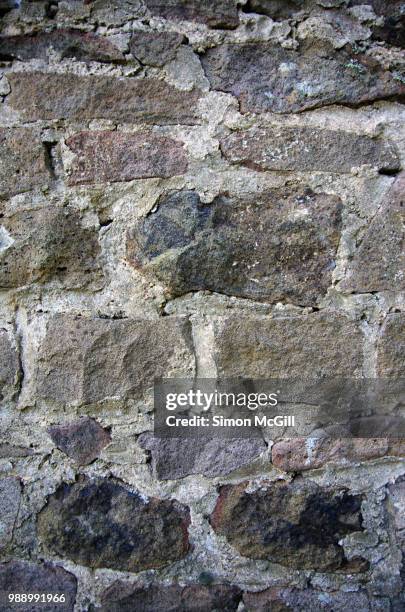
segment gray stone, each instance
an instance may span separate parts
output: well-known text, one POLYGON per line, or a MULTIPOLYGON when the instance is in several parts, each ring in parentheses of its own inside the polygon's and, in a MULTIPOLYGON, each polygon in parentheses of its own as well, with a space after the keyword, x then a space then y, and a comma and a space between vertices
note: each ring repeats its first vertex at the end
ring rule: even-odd
POLYGON ((212 28, 234 29, 238 26, 239 22, 237 7, 234 0, 217 0, 213 2, 210 0, 145 0, 146 5, 151 14, 168 19, 194 21, 206 24, 212 28))
POLYGON ((66 143, 76 156, 69 179, 69 184, 74 185, 79 184, 124 181, 129 181, 134 179, 159 177, 164 178, 184 174, 187 169, 187 158, 182 143, 167 137, 157 135, 151 132, 143 132, 130 133, 110 131, 92 132, 81 132, 67 139, 66 143))
POLYGON ((221 151, 231 163, 240 164, 247 167, 263 171, 268 170, 285 170, 308 171, 317 170, 331 172, 350 172, 351 168, 367 164, 374 166, 381 171, 390 172, 399 170, 400 164, 398 153, 394 145, 364 136, 341 131, 334 131, 309 128, 259 128, 255 127, 246 131, 236 132, 225 138, 221 142, 221 151))
POLYGON ((0 128, 0 198, 7 198, 17 194, 46 186, 52 179, 48 169, 45 146, 40 141, 38 130, 26 128, 0 128))
POLYGON ((200 93, 196 91, 190 92, 180 91, 159 79, 116 78, 107 76, 79 76, 72 74, 50 74, 34 72, 32 73, 12 73, 8 75, 12 90, 7 99, 7 103, 13 108, 22 112, 23 117, 28 120, 45 119, 70 119, 89 120, 104 118, 122 122, 138 122, 164 124, 180 124, 193 125, 199 123, 196 108, 200 93))
POLYGON ((46 549, 53 554, 67 558, 79 564, 95 568, 107 568, 124 571, 133 572, 163 567, 186 556, 189 546, 187 530, 190 520, 188 508, 172 500, 161 500, 153 498, 146 501, 142 496, 108 480, 92 481, 85 480, 71 485, 64 484, 49 498, 46 506, 38 516, 38 534, 46 549))
POLYGON ((0 245, 3 241, 4 247, 0 251, 0 288, 17 287, 37 282, 42 283, 57 279, 63 287, 72 289, 83 287, 90 289, 100 289, 104 283, 104 276, 99 258, 100 248, 96 228, 83 228, 77 212, 69 207, 55 206, 44 206, 40 208, 16 212, 2 218, 0 229, 0 245))
POLYGON ((343 315, 323 313, 293 318, 268 319, 264 317, 260 318, 220 317, 214 324, 215 341, 216 345, 214 356, 218 371, 218 376, 224 378, 233 378, 240 377, 258 379, 282 378, 357 377, 362 373, 364 339, 358 325, 343 315))
POLYGON ((302 612, 306 611, 317 612, 328 610, 335 612, 352 612, 355 610, 365 612, 370 610, 369 599, 366 593, 362 591, 357 592, 331 591, 321 591, 311 588, 304 589, 290 588, 279 588, 275 587, 256 593, 245 593, 243 599, 247 612, 287 612, 293 610, 302 612))
POLYGON ((341 283, 341 289, 348 292, 361 293, 380 291, 388 291, 405 289, 405 173, 401 173, 394 183, 381 208, 366 228, 362 237, 349 264, 346 277, 341 283))
POLYGON ((20 374, 20 370, 18 353, 14 341, 12 341, 9 335, 4 329, 0 329, 0 402, 11 397, 16 390, 20 374))
POLYGON ((11 477, 8 477, 0 479, 0 549, 5 548, 11 541, 15 523, 19 511, 21 496, 21 485, 18 478, 11 477))
POLYGON ((396 482, 388 486, 388 498, 389 506, 394 518, 395 527, 397 528, 399 538, 404 541, 405 546, 405 479, 401 476, 396 482))
POLYGON ((130 50, 133 56, 141 63, 152 66, 161 67, 175 58, 177 50, 185 38, 182 35, 175 32, 162 32, 140 31, 135 31, 130 42, 130 50))
POLYGON ((114 398, 123 399, 133 397, 141 397, 143 392, 153 386, 154 378, 192 376, 194 365, 189 322, 185 319, 169 317, 156 320, 133 320, 129 319, 117 320, 77 317, 66 315, 55 315, 47 322, 46 333, 39 350, 36 377, 38 398, 65 403, 87 404, 100 401, 106 398, 114 398))
POLYGON ((405 313, 397 313, 388 315, 381 329, 377 344, 377 376, 384 378, 405 378, 405 313))
POLYGON ((213 89, 230 93, 239 98, 241 113, 254 113, 273 112, 280 113, 297 112, 333 104, 358 105, 362 103, 405 95, 405 86, 392 73, 382 67, 375 58, 344 50, 336 51, 329 46, 315 45, 304 47, 298 51, 285 49, 270 43, 250 43, 246 44, 228 44, 208 49, 201 59, 207 77, 213 89))
POLYGON ((221 195, 209 204, 203 204, 195 191, 182 191, 162 196, 158 202, 156 211, 139 222, 128 234, 127 255, 130 262, 136 267, 155 276, 165 284, 172 295, 177 296, 192 291, 206 290, 269 302, 285 301, 302 305, 315 305, 331 283, 331 277, 340 238, 341 212, 340 200, 336 197, 323 194, 315 194, 303 186, 300 190, 283 189, 248 195, 240 199, 221 195))
POLYGON ((246 438, 226 440, 220 437, 211 439, 201 438, 171 438, 167 439, 157 438, 148 432, 140 436, 139 441, 141 447, 151 451, 152 457, 152 465, 155 476, 161 480, 171 480, 185 477, 191 474, 201 474, 208 477, 215 477, 228 474, 250 463, 266 450, 266 446, 262 438, 246 438))
POLYGON ((253 12, 266 15, 275 20, 290 18, 304 6, 305 0, 249 0, 245 9, 246 12, 253 12))
POLYGON ((35 563, 19 560, 14 560, 0 564, 0 606, 6 605, 2 610, 12 610, 16 612, 37 612, 40 606, 41 612, 73 612, 76 598, 77 586, 77 581, 74 575, 68 572, 61 567, 48 563, 35 563), (8 595, 11 593, 40 594, 65 595, 65 601, 57 603, 17 603, 9 604, 8 595))
POLYGON ((111 437, 108 431, 102 428, 95 420, 85 417, 74 422, 63 425, 53 426, 48 429, 48 433, 55 444, 60 450, 73 459, 76 463, 84 465, 90 463, 96 459, 103 448, 109 444, 111 437))

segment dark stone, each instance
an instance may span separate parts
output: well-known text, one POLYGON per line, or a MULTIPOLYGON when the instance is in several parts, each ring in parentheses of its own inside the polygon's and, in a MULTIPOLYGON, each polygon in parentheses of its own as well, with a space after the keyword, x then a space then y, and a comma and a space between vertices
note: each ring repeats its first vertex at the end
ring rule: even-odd
POLYGON ((38 131, 27 128, 0 128, 0 151, 1 155, 0 174, 0 198, 8 198, 16 194, 40 188, 49 184, 51 177, 47 165, 45 148, 40 140, 38 131))
POLYGON ((257 593, 244 593, 243 599, 247 612, 281 612, 302 611, 320 612, 322 610, 330 610, 334 612, 352 612, 356 610, 363 612, 370 610, 369 603, 369 599, 366 593, 362 591, 356 592, 343 592, 345 591, 329 592, 319 591, 312 588, 303 589, 289 588, 278 588, 274 587, 257 593))
POLYGON ((405 47, 405 11, 401 14, 392 15, 386 18, 383 25, 373 29, 373 38, 387 43, 393 46, 403 48, 405 47))
POLYGON ((239 23, 238 11, 234 0, 207 0, 145 0, 147 7, 151 14, 168 19, 194 21, 206 24, 211 28, 218 29, 233 29, 237 27, 239 23))
POLYGON ((157 177, 164 178, 184 174, 187 169, 187 159, 184 149, 183 144, 168 137, 159 136, 150 132, 142 132, 130 133, 111 131, 93 132, 80 132, 66 140, 67 146, 76 154, 69 180, 70 185, 107 182, 128 181, 135 179, 157 177))
POLYGON ((129 262, 147 272, 151 272, 168 287, 172 295, 178 296, 191 291, 205 290, 270 302, 284 301, 306 305, 315 304, 329 286, 340 236, 341 218, 341 206, 338 197, 314 193, 304 187, 300 191, 274 190, 259 195, 253 194, 242 199, 219 196, 210 204, 203 204, 195 191, 182 191, 162 196, 158 203, 158 210, 145 218, 128 234, 127 251, 129 262))
POLYGON ((388 315, 381 329, 380 335, 377 342, 377 375, 382 378, 405 378, 405 313, 397 313, 388 315))
POLYGON ((0 610, 10 610, 17 612, 38 612, 39 607, 42 612, 73 612, 76 597, 77 583, 75 576, 58 566, 48 563, 34 563, 18 560, 14 560, 0 564, 0 610), (17 603, 9 604, 8 595, 12 593, 41 593, 57 595, 65 595, 65 602, 53 603, 17 603))
POLYGON ((291 17, 304 6, 305 0, 249 0, 247 4, 244 8, 244 11, 249 13, 252 12, 266 15, 275 20, 286 19, 291 17))
POLYGON ((341 289, 348 292, 364 293, 379 291, 389 291, 405 289, 405 173, 401 173, 394 183, 387 196, 386 200, 379 211, 368 225, 362 238, 349 264, 346 277, 341 283, 341 289))
POLYGON ((18 287, 36 282, 44 283, 56 279, 66 288, 74 288, 85 287, 99 290, 105 281, 99 258, 100 248, 96 229, 82 227, 77 212, 69 208, 54 206, 44 206, 40 208, 12 213, 1 220, 4 234, 2 239, 7 240, 8 245, 0 254, 0 288, 18 287))
POLYGON ((48 429, 48 433, 55 444, 60 450, 73 459, 76 463, 84 465, 90 463, 96 459, 103 448, 108 445, 111 440, 109 432, 100 426, 95 420, 85 417, 69 424, 57 426, 53 426, 48 429))
POLYGON ((269 170, 297 170, 302 172, 316 170, 331 172, 350 172, 352 167, 368 164, 386 172, 398 171, 400 167, 400 160, 396 148, 393 144, 348 132, 296 127, 292 128, 259 128, 255 127, 245 131, 235 132, 221 141, 221 151, 229 161, 262 171, 269 170))
POLYGON ((38 516, 38 534, 45 547, 50 553, 65 557, 79 564, 95 568, 106 568, 131 572, 160 568, 185 557, 189 549, 188 534, 187 529, 190 521, 188 508, 172 500, 161 500, 152 498, 146 502, 142 496, 108 480, 94 481, 87 480, 71 485, 63 484, 56 492, 48 498, 48 503, 38 516))
POLYGON ((345 490, 333 490, 321 488, 312 482, 287 484, 279 481, 251 493, 246 492, 246 482, 235 486, 229 485, 222 487, 215 509, 211 517, 211 524, 217 533, 226 537, 241 555, 254 559, 265 559, 294 569, 314 569, 320 572, 342 570, 348 565, 343 549, 338 543, 340 539, 353 532, 362 531, 362 520, 360 508, 362 498, 345 490))
POLYGON ((47 323, 45 336, 38 351, 38 359, 36 376, 37 394, 38 398, 65 403, 90 404, 108 398, 126 398, 141 397, 144 392, 153 385, 153 379, 173 376, 181 378, 193 374, 194 358, 192 348, 190 326, 186 319, 173 317, 154 320, 134 320, 128 319, 118 320, 55 315, 47 323))
POLYGON ((7 97, 7 103, 13 108, 20 111, 27 120, 46 119, 68 119, 89 120, 105 118, 122 122, 138 122, 164 124, 180 124, 193 125, 199 123, 196 113, 197 103, 200 95, 198 91, 186 92, 178 90, 161 80, 153 79, 119 78, 104 76, 79 76, 72 74, 50 74, 35 72, 31 73, 12 73, 8 75, 12 91, 7 97))
POLYGON ((4 399, 11 397, 16 389, 20 373, 19 359, 17 349, 14 342, 12 342, 8 333, 4 329, 0 329, 0 402, 4 399))
MULTIPOLYGON (((6 547, 12 539, 14 527, 17 517, 20 505, 21 495, 21 484, 18 478, 12 477, 0 478, 0 550, 6 547)), ((0 600, 0 609, 1 607, 1 598, 0 600)))
POLYGON ((207 439, 189 438, 172 438, 168 439, 154 438, 153 434, 148 432, 141 435, 139 439, 140 446, 152 452, 152 465, 155 476, 161 480, 168 480, 186 477, 191 474, 200 474, 210 477, 214 477, 227 474, 251 463, 267 448, 263 439, 252 438, 227 440, 220 438, 207 439))
POLYGON ((405 86, 392 73, 385 69, 373 58, 345 50, 336 51, 330 47, 315 45, 303 48, 298 51, 288 50, 270 43, 249 43, 247 44, 228 44, 208 49, 201 59, 207 77, 213 89, 230 93, 238 98, 242 114, 249 112, 255 113, 272 112, 280 113, 297 112, 333 104, 358 105, 367 102, 401 96, 405 95, 405 86))
POLYGON ((135 31, 130 42, 130 50, 132 54, 137 60, 143 64, 157 67, 161 67, 175 58, 177 50, 185 38, 182 35, 175 32, 157 32, 135 31))
POLYGON ((209 586, 192 585, 184 587, 176 586, 151 586, 147 588, 136 587, 117 582, 103 593, 102 598, 100 612, 132 612, 136 611, 143 612, 206 612, 211 611, 232 612, 236 611, 242 596, 241 590, 237 587, 220 584, 209 586))
POLYGON ((43 32, 13 36, 0 37, 0 59, 7 60, 13 59, 28 60, 35 58, 46 60, 51 49, 58 53, 61 58, 74 58, 81 61, 120 62, 125 62, 123 54, 107 39, 93 34, 71 29, 58 29, 51 32, 43 32))

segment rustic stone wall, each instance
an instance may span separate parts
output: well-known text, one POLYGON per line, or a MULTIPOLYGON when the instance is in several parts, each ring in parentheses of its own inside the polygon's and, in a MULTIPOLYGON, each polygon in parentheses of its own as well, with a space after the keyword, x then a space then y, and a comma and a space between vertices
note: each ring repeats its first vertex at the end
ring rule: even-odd
POLYGON ((158 440, 153 437, 152 386, 154 377, 297 377, 405 377, 405 210, 404 205, 405 113, 404 2, 397 0, 47 0, 1 1, 0 104, 0 610, 39 610, 5 601, 6 592, 64 592, 64 604, 43 604, 40 610, 168 611, 267 610, 399 611, 404 609, 405 485, 404 447, 400 440, 272 440, 269 430, 261 440, 158 440))

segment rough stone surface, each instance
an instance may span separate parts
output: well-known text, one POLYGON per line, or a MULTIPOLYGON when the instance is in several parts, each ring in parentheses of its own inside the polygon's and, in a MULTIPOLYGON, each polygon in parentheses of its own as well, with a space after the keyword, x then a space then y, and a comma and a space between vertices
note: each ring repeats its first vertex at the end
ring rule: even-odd
POLYGON ((305 171, 350 172, 352 168, 366 164, 374 166, 380 171, 391 172, 400 169, 400 162, 397 151, 391 144, 383 142, 366 137, 344 132, 304 128, 252 128, 248 130, 232 134, 221 141, 221 149, 226 158, 233 163, 239 164, 258 170, 290 170, 305 171), (344 149, 345 155, 340 154, 344 149))
POLYGON ((57 447, 63 452, 73 459, 76 463, 84 465, 90 463, 96 459, 103 448, 108 445, 111 440, 109 432, 100 426, 95 420, 86 417, 76 421, 65 425, 53 426, 48 429, 48 433, 57 447))
POLYGON ((8 477, 0 479, 0 550, 4 548, 8 545, 12 538, 14 526, 19 511, 21 496, 21 485, 19 479, 12 477, 8 477))
POLYGON ((98 288, 103 285, 103 274, 99 258, 100 250, 96 229, 83 227, 78 213, 71 208, 51 205, 35 209, 11 213, 1 219, 0 239, 4 246, 0 251, 0 288, 12 288, 38 282, 43 283, 55 279, 68 289, 81 287, 98 288))
POLYGON ((158 177, 163 178, 184 174, 187 169, 187 160, 182 143, 175 140, 148 132, 139 132, 132 134, 108 131, 102 132, 82 132, 71 137, 66 142, 68 146, 77 156, 70 175, 69 184, 73 185, 78 184, 125 181, 129 181, 133 179, 158 177))
POLYGON ((369 599, 365 592, 328 592, 311 589, 302 590, 298 589, 293 589, 271 588, 264 591, 256 593, 245 593, 243 597, 243 601, 248 612, 286 612, 290 610, 295 610, 299 611, 310 610, 316 612, 323 610, 333 610, 333 612, 352 612, 353 610, 366 611, 370 610, 369 599))
POLYGON ((262 439, 250 438, 243 439, 227 440, 220 438, 207 439, 181 438, 166 439, 154 438, 152 434, 146 433, 141 435, 139 441, 142 447, 152 452, 152 467, 157 478, 161 480, 170 480, 184 477, 193 474, 202 474, 208 477, 214 477, 230 473, 250 463, 266 449, 266 445, 262 439))
POLYGON ((182 191, 163 197, 158 203, 158 210, 144 219, 130 232, 127 246, 129 260, 137 267, 151 272, 164 282, 173 295, 181 295, 190 291, 209 290, 231 295, 272 302, 281 300, 306 305, 315 304, 318 296, 324 294, 329 286, 340 235, 340 203, 338 198, 314 193, 304 187, 299 191, 273 190, 259 196, 241 199, 219 196, 209 205, 203 204, 195 191, 182 191))
POLYGON ((401 173, 395 181, 380 209, 366 229, 364 234, 359 243, 350 264, 346 278, 342 283, 342 290, 359 293, 389 290, 394 287, 398 289, 405 289, 405 173, 401 173), (391 246, 388 250, 387 246, 388 241, 391 246))
POLYGON ((405 480, 401 477, 399 480, 388 487, 389 495, 389 503, 394 516, 395 524, 400 539, 405 541, 405 480))
POLYGON ((266 15, 276 20, 290 18, 298 11, 303 8, 305 0, 248 0, 245 10, 249 13, 252 12, 266 15))
POLYGON ((20 111, 27 120, 44 119, 88 119, 105 118, 125 122, 138 122, 164 124, 198 124, 196 108, 199 95, 197 91, 187 93, 176 89, 163 81, 155 79, 122 79, 106 76, 94 76, 84 77, 71 74, 48 74, 47 73, 15 73, 9 75, 12 90, 6 101, 13 108, 20 111))
POLYGON ((363 103, 405 94, 405 85, 395 79, 393 74, 386 70, 373 58, 342 51, 336 52, 328 47, 314 46, 300 52, 265 43, 250 43, 248 44, 229 44, 209 49, 201 58, 204 69, 213 89, 230 93, 236 96, 240 103, 241 112, 263 113, 272 111, 278 113, 297 112, 333 104, 358 105, 363 103))
MULTIPOLYGON (((35 563, 19 560, 13 560, 8 562, 0 564, 0 604, 7 602, 9 593, 51 593, 55 595, 65 594, 65 602, 57 603, 57 609, 61 612, 73 612, 76 597, 77 581, 74 575, 66 571, 61 567, 48 563, 35 563)), ((36 612, 38 608, 38 603, 13 603, 11 609, 17 612, 36 612)), ((56 605, 52 603, 41 603, 41 611, 48 612, 54 612, 56 605)))
POLYGON ((214 325, 216 347, 214 356, 220 377, 229 378, 241 376, 253 378, 287 378, 346 377, 357 376, 361 373, 363 360, 363 336, 357 325, 344 316, 321 314, 313 314, 307 317, 286 319, 248 318, 222 317, 214 325))
POLYGON ((7 398, 14 393, 20 374, 20 370, 18 354, 15 344, 11 339, 7 331, 0 329, 0 402, 7 398))
POLYGON ((149 387, 153 385, 154 378, 177 376, 192 374, 193 358, 191 350, 189 325, 185 319, 177 318, 154 320, 114 320, 80 317, 65 315, 56 315, 47 322, 46 334, 39 350, 37 378, 37 394, 39 398, 65 403, 78 403, 87 404, 100 401, 106 398, 120 398, 137 397, 149 387))
POLYGON ((45 148, 40 140, 38 130, 26 128, 0 128, 0 198, 7 198, 19 193, 41 188, 49 184, 51 177, 48 167, 45 148))
POLYGON ((255 559, 264 559, 299 569, 315 569, 319 571, 332 571, 343 569, 348 562, 339 543, 340 539, 350 533, 362 531, 361 497, 352 495, 346 491, 323 489, 311 482, 304 483, 294 482, 290 484, 278 482, 254 492, 246 492, 246 484, 225 486, 221 488, 218 500, 210 521, 216 533, 224 536, 243 556, 255 559))
POLYGON ((377 375, 383 378, 405 378, 405 316, 402 312, 401 314, 392 314, 388 316, 381 330, 377 345, 377 375))
POLYGON ((180 34, 173 32, 157 32, 135 31, 130 42, 130 50, 133 56, 142 64, 159 67, 163 66, 169 61, 175 58, 177 50, 185 38, 180 34))
POLYGON ((204 612, 218 610, 225 612, 232 612, 237 610, 242 595, 241 590, 237 587, 221 584, 209 586, 193 585, 182 587, 176 585, 170 586, 152 586, 148 588, 136 588, 117 582, 112 585, 102 596, 100 612, 129 612, 135 610, 142 610, 142 612, 155 612, 159 610, 182 612, 204 612))
POLYGON ((236 28, 239 22, 236 5, 233 0, 216 0, 214 3, 209 0, 145 0, 147 7, 151 14, 168 19, 194 21, 206 24, 212 28, 218 28, 231 29, 236 28))
POLYGON ((64 484, 49 498, 46 506, 38 516, 38 533, 45 547, 51 552, 60 556, 69 558, 77 563, 94 568, 107 568, 135 572, 147 569, 163 567, 182 558, 187 554, 189 547, 187 529, 190 521, 188 509, 175 501, 152 499, 146 501, 140 495, 110 481, 105 480, 96 482, 88 481, 71 485, 64 484))
POLYGON ((111 43, 107 39, 88 33, 73 30, 60 29, 50 32, 40 32, 35 34, 0 37, 0 59, 5 60, 15 59, 28 60, 35 58, 47 59, 51 53, 57 53, 60 58, 74 58, 81 61, 118 62, 124 61, 124 55, 111 43))

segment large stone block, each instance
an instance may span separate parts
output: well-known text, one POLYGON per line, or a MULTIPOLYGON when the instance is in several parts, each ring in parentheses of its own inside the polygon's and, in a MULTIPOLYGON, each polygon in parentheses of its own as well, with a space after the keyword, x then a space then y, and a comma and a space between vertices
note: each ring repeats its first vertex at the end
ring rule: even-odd
POLYGON ((187 529, 190 521, 188 508, 172 500, 161 500, 153 498, 147 501, 142 496, 108 480, 96 481, 87 481, 70 485, 63 484, 48 500, 47 504, 38 516, 38 534, 48 552, 70 559, 79 564, 95 568, 107 568, 131 572, 160 568, 182 558, 187 554, 189 546, 187 529))
POLYGON ((183 144, 170 138, 143 131, 134 133, 127 133, 110 131, 100 132, 82 132, 68 138, 66 142, 68 146, 76 156, 69 179, 71 185, 90 183, 129 181, 134 179, 159 177, 164 178, 184 174, 187 169, 187 160, 183 144))
POLYGON ((31 73, 13 73, 8 75, 12 90, 6 101, 13 108, 22 112, 23 117, 28 120, 45 119, 67 119, 88 120, 104 118, 122 122, 139 122, 151 124, 182 124, 193 125, 199 123, 196 109, 199 96, 198 91, 188 92, 180 91, 161 80, 154 79, 120 78, 105 76, 79 76, 72 74, 50 74, 35 72, 31 73))
POLYGON ((46 151, 44 146, 40 140, 38 131, 28 128, 0 128, 0 198, 7 198, 19 193, 25 192, 43 187, 50 182, 51 176, 47 164, 46 151))
POLYGON ((42 283, 57 279, 65 288, 77 288, 84 287, 98 289, 103 285, 104 277, 99 257, 100 251, 97 229, 83 227, 77 212, 67 207, 55 206, 44 206, 40 208, 16 212, 2 218, 0 228, 0 244, 4 245, 0 252, 0 288, 13 288, 37 282, 42 283))
POLYGON ((148 8, 151 14, 168 19, 194 21, 206 24, 212 28, 235 29, 238 25, 239 21, 237 8, 234 0, 217 0, 213 2, 210 0, 145 0, 148 8))
POLYGON ((343 315, 314 313, 308 316, 281 319, 225 317, 218 319, 214 324, 214 329, 216 346, 214 355, 219 377, 230 378, 242 376, 248 378, 278 378, 356 377, 362 374, 364 340, 363 335, 358 326, 343 315))
POLYGON ((363 236, 349 264, 346 278, 341 282, 341 288, 345 291, 359 293, 382 291, 393 291, 405 289, 405 208, 404 204, 405 198, 405 173, 401 173, 395 181, 378 213, 367 227, 363 236))
POLYGON ((76 421, 62 425, 55 425, 47 429, 48 433, 55 444, 60 450, 73 459, 76 463, 84 465, 90 463, 96 459, 103 448, 109 444, 111 440, 109 432, 91 418, 84 417, 76 421))
POLYGON ((373 58, 344 50, 337 52, 329 47, 317 46, 302 48, 298 51, 288 50, 270 43, 250 43, 246 44, 228 44, 208 49, 201 59, 206 75, 214 89, 230 93, 239 98, 241 113, 251 112, 255 113, 272 112, 280 113, 297 112, 333 104, 357 105, 363 103, 403 95, 405 91, 405 85, 373 58))
MULTIPOLYGON (((235 486, 228 485, 221 488, 218 500, 211 518, 211 524, 217 534, 225 536, 241 555, 254 559, 265 559, 291 568, 302 569, 314 569, 318 571, 337 571, 350 566, 338 541, 350 533, 362 531, 361 496, 352 495, 347 490, 335 490, 321 488, 312 482, 295 482, 288 484, 278 481, 253 492, 247 492, 245 482, 235 486)), ((353 571, 356 564, 363 569, 367 566, 358 559, 348 571, 353 571)))
POLYGON ((377 375, 383 378, 405 378, 405 313, 389 314, 382 327, 377 343, 377 375))
POLYGON ((0 550, 7 546, 12 539, 15 522, 16 521, 20 505, 21 495, 21 485, 19 479, 12 477, 0 478, 0 550))
POLYGON ((350 172, 351 168, 367 164, 374 166, 380 171, 391 172, 400 169, 400 162, 396 148, 391 144, 380 140, 347 132, 295 127, 291 128, 259 128, 255 127, 246 131, 236 132, 225 138, 221 142, 221 149, 226 158, 232 163, 263 171, 268 170, 285 170, 308 171, 316 170, 340 173, 350 172))
POLYGON ((118 62, 125 61, 124 55, 107 39, 93 34, 71 29, 59 29, 49 32, 42 32, 13 36, 6 36, 0 37, 0 58, 4 60, 18 59, 23 61, 38 58, 46 60, 51 52, 57 53, 60 58, 74 58, 81 61, 118 62))
POLYGON ((0 402, 11 397, 15 391, 17 386, 20 374, 20 368, 18 352, 15 342, 5 330, 1 329, 0 332, 0 402))
POLYGON ((60 567, 49 563, 35 563, 19 560, 14 560, 0 564, 0 610, 12 610, 16 612, 36 612, 40 608, 42 612, 73 612, 76 598, 77 586, 77 581, 74 575, 60 567), (65 602, 60 602, 22 603, 14 602, 10 605, 8 597, 10 593, 40 594, 65 595, 65 602))
POLYGON ((179 47, 185 38, 182 35, 175 32, 171 32, 143 31, 139 30, 134 32, 130 42, 130 50, 133 56, 141 63, 152 66, 161 67, 169 61, 173 60, 179 47))
POLYGON ((193 375, 194 361, 189 324, 186 319, 176 318, 165 318, 157 320, 115 320, 77 317, 66 315, 55 315, 47 323, 45 336, 39 349, 36 379, 37 397, 64 403, 87 404, 100 401, 106 398, 119 398, 140 397, 145 390, 153 386, 154 378, 167 377, 185 377, 193 375))
POLYGON ((173 295, 178 296, 191 291, 208 290, 236 296, 271 302, 283 301, 303 305, 315 305, 331 283, 331 277, 340 238, 341 216, 341 203, 337 197, 314 193, 304 187, 299 190, 286 189, 269 191, 260 195, 254 194, 242 198, 219 196, 210 204, 202 203, 197 193, 192 191, 182 191, 163 196, 158 202, 157 211, 143 219, 128 233, 127 250, 129 261, 146 272, 154 275, 165 284, 173 295))

